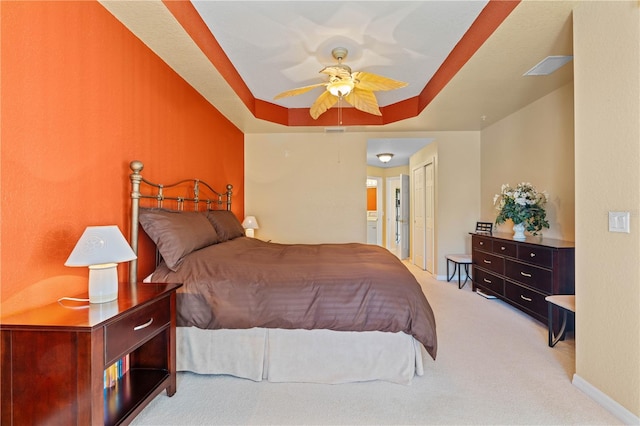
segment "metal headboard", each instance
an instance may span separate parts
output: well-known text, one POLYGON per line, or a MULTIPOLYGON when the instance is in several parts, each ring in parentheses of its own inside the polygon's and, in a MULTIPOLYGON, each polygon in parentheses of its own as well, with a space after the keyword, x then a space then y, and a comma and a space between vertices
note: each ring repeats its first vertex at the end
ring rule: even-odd
MULTIPOLYGON (((175 201, 176 210, 184 210, 185 203, 190 203, 195 211, 221 209, 224 204, 226 210, 231 210, 232 192, 233 185, 228 184, 224 193, 217 192, 207 183, 198 179, 187 179, 167 185, 150 182, 142 177, 141 172, 144 166, 141 161, 135 160, 130 163, 130 167, 133 172, 130 176, 132 190, 131 195, 131 220, 130 243, 134 253, 138 254, 139 220, 140 199, 151 199, 156 200, 156 208, 165 208, 164 201, 175 201), (183 186, 191 192, 188 196, 166 196, 166 190, 183 186), (202 189, 204 189, 216 198, 203 198, 202 189)), ((137 282, 138 262, 135 258, 129 265, 129 278, 131 284, 137 282)))

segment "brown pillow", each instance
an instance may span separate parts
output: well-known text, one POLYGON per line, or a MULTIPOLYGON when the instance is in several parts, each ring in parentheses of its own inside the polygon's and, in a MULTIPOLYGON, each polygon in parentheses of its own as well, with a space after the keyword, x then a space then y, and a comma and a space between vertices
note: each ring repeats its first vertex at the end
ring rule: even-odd
POLYGON ((239 221, 233 213, 233 212, 225 210, 213 210, 211 211, 207 211, 206 214, 208 219, 215 229, 219 239, 219 242, 222 242, 246 235, 244 229, 239 221))
POLYGON ((171 270, 175 271, 183 257, 194 251, 208 246, 217 243, 219 239, 215 229, 207 219, 206 215, 200 212, 184 212, 159 209, 140 209, 139 221, 144 230, 155 243, 164 261, 171 270))

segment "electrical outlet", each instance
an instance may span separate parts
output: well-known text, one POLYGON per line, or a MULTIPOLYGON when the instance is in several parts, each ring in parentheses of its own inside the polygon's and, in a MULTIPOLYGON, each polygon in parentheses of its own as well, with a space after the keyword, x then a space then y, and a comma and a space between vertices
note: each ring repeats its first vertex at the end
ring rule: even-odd
POLYGON ((609 211, 609 232, 613 232, 630 233, 630 212, 615 212, 609 211))

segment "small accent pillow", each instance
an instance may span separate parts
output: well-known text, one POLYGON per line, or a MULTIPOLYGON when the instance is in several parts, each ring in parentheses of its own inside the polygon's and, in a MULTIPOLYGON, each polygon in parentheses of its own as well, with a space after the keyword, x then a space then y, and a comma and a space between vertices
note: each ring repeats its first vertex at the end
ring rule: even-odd
POLYGON ((217 243, 219 239, 215 229, 202 212, 195 212, 173 211, 161 209, 140 209, 139 221, 145 231, 154 242, 166 264, 171 270, 175 271, 183 257, 194 251, 217 243))
POLYGON ((233 213, 233 212, 225 210, 213 210, 205 212, 208 219, 215 229, 219 239, 219 242, 223 242, 229 240, 246 235, 244 229, 239 221, 233 213))

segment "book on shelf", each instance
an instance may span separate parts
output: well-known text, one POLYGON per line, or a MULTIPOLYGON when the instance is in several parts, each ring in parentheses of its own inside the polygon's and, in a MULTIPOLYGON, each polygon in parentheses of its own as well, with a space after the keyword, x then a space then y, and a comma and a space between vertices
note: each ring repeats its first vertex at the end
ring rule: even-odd
POLYGON ((125 356, 119 359, 111 365, 104 370, 104 388, 107 389, 116 386, 118 382, 124 375, 129 369, 129 355, 125 355, 125 356))

